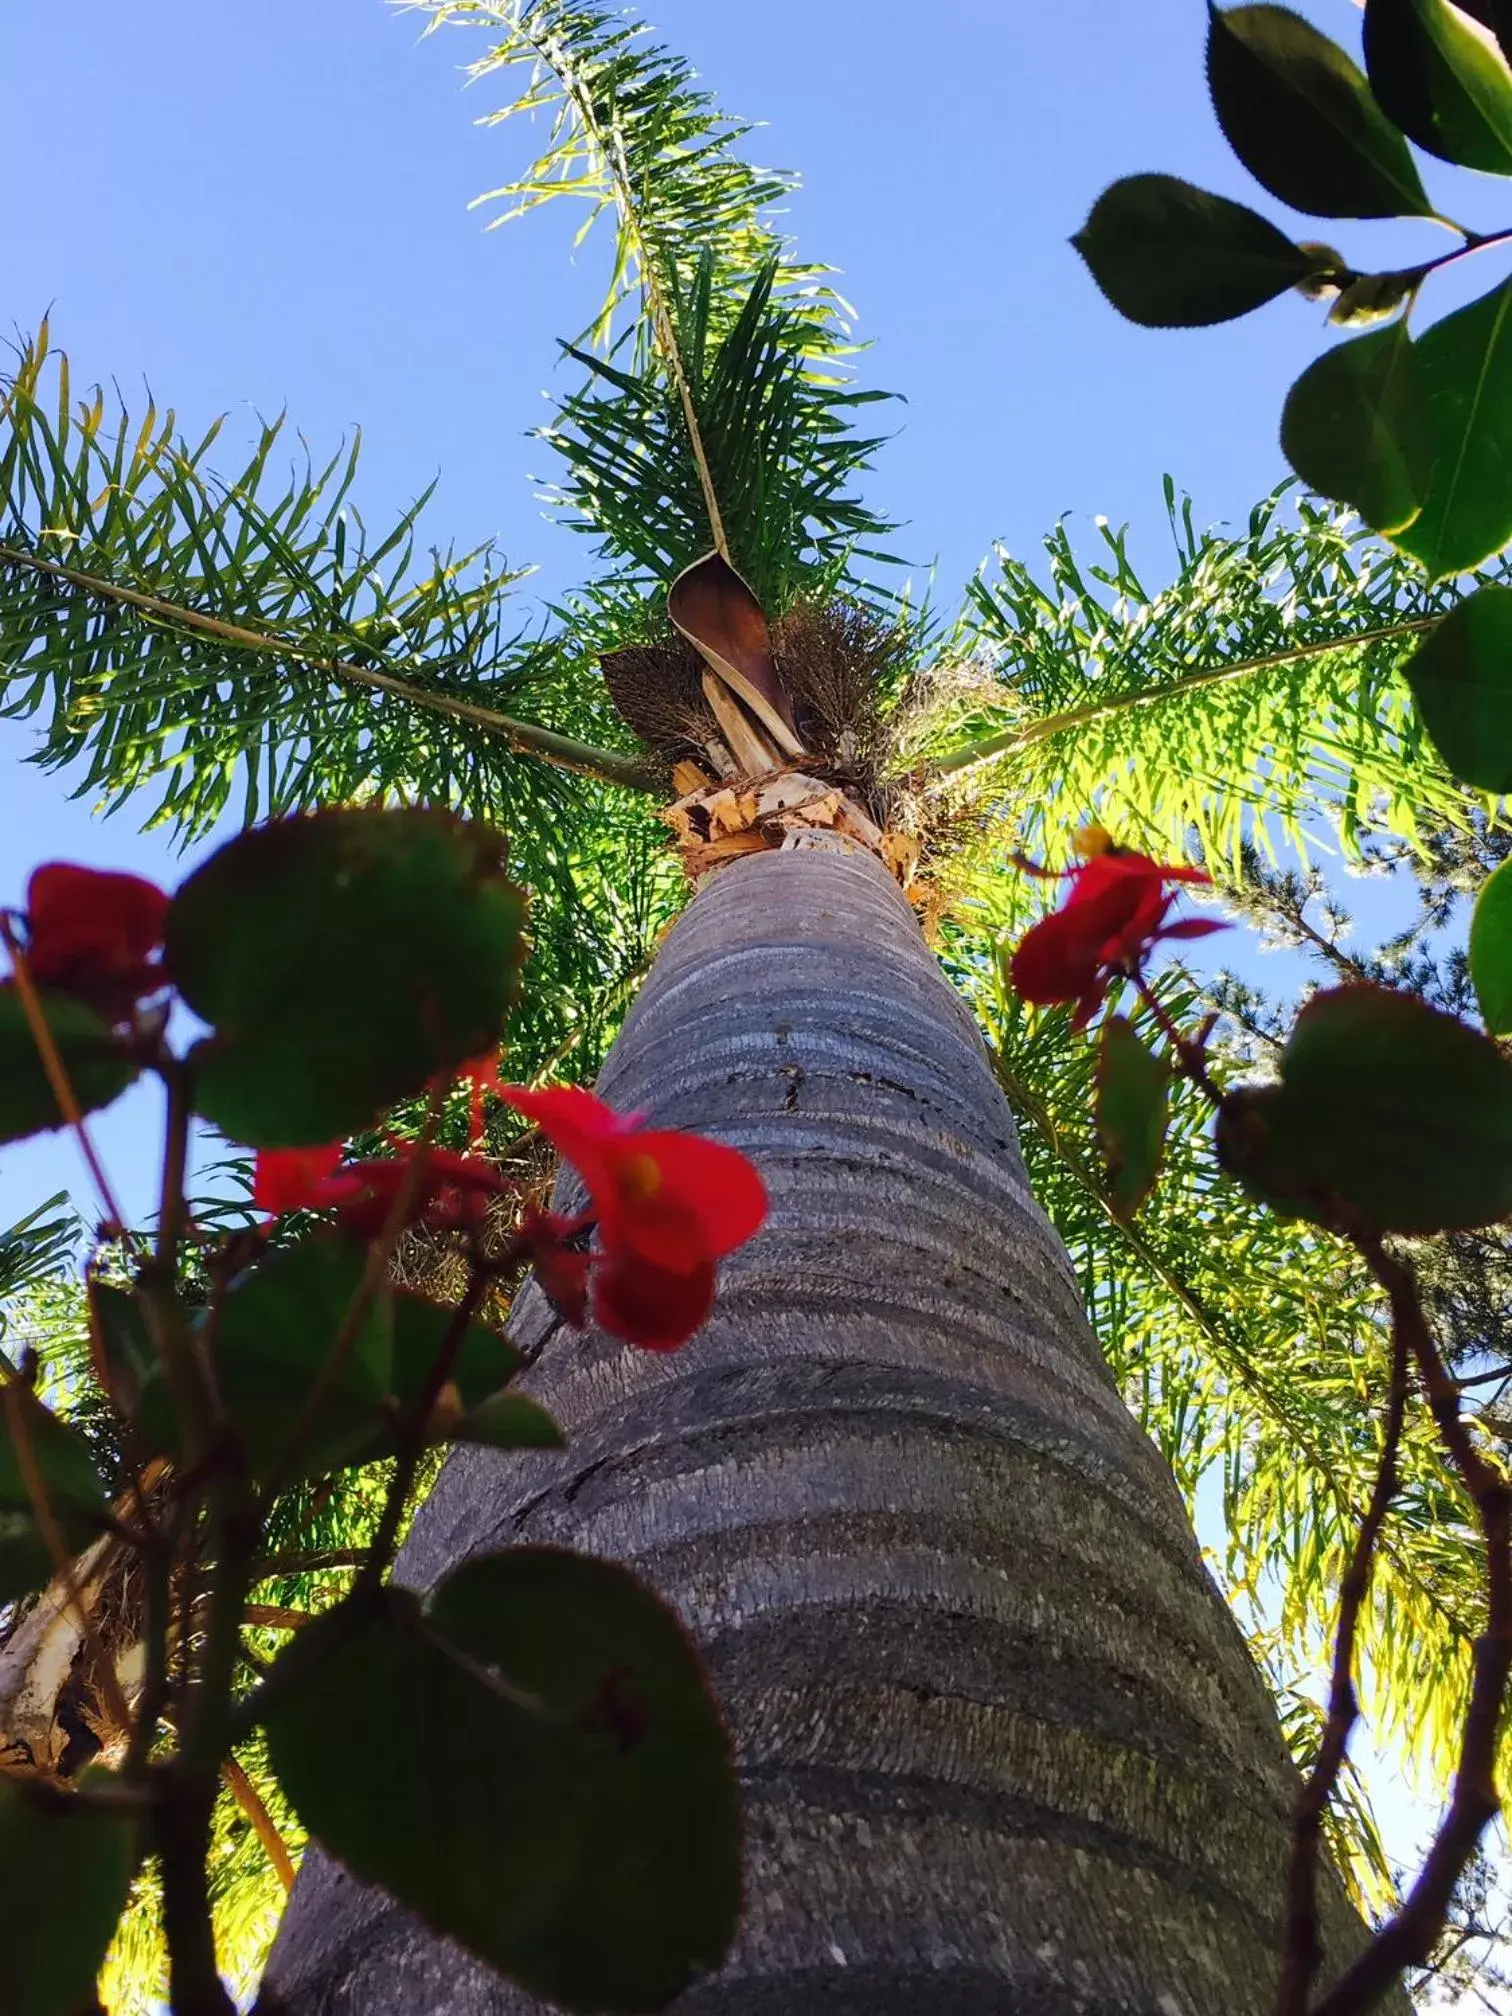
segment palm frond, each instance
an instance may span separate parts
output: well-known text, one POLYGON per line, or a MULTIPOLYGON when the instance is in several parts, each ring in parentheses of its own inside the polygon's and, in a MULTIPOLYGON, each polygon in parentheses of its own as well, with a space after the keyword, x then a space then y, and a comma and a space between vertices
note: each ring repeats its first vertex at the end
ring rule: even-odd
POLYGON ((20 1220, 0 1232, 0 1339, 6 1334, 5 1301, 24 1290, 62 1275, 76 1256, 82 1227, 69 1205, 67 1191, 56 1192, 20 1220))
POLYGON ((587 206, 579 243, 601 216, 613 218, 614 241, 607 295, 584 343, 566 347, 589 375, 545 434, 567 459, 568 475, 553 495, 602 545, 662 582, 711 546, 732 562, 772 616, 782 614, 800 586, 833 581, 851 557, 886 561, 876 543, 894 529, 846 487, 869 463, 878 440, 851 438, 855 408, 885 395, 851 387, 849 312, 819 268, 798 262, 773 213, 797 178, 748 165, 739 150, 752 128, 722 112, 684 59, 647 40, 647 31, 606 0, 416 0, 433 29, 467 24, 502 37, 468 72, 475 81, 505 73, 517 84, 515 98, 484 121, 500 124, 524 112, 550 117, 548 143, 522 176, 478 200, 506 202, 500 223, 567 196, 587 206), (626 325, 617 344, 610 333, 621 315, 626 325))
MULTIPOLYGON (((704 260, 677 301, 675 319, 689 394, 698 416, 702 466, 719 501, 725 552, 771 614, 784 612, 800 592, 827 595, 855 560, 889 561, 875 542, 893 528, 875 516, 849 486, 868 467, 881 439, 851 432, 854 410, 884 395, 854 389, 805 360, 795 301, 775 292, 776 261, 766 261, 723 331, 714 326, 713 262, 704 260)), ((650 582, 667 582, 708 548, 710 536, 699 458, 695 457, 679 391, 654 356, 635 369, 573 348, 589 375, 585 385, 562 402, 559 419, 542 433, 561 453, 568 470, 547 499, 565 508, 569 525, 596 538, 600 552, 628 562, 650 582)))
POLYGON ((1399 672, 1422 631, 1458 597, 1454 586, 1428 587, 1411 564, 1368 534, 1346 511, 1278 491, 1255 508, 1242 535, 1199 529, 1167 479, 1167 501, 1179 559, 1176 578, 1162 591, 1148 590, 1128 557, 1125 533, 1101 523, 1102 561, 1082 562, 1063 523, 1046 538, 1047 582, 999 548, 993 568, 973 581, 954 649, 984 659, 999 685, 949 747, 926 751, 937 789, 957 788, 970 772, 973 788, 1020 812, 1024 842, 1063 857, 1065 831, 1092 813, 1141 846, 1180 849, 1194 833, 1209 865, 1237 870, 1247 842, 1271 849, 1280 837, 1305 848, 1321 814, 1335 821, 1349 847, 1364 829, 1386 829, 1414 840, 1428 828, 1464 823, 1468 805, 1428 743, 1399 672))
POLYGON ((162 792, 153 817, 192 837, 225 812, 239 780, 246 819, 383 790, 526 826, 562 816, 574 802, 569 782, 519 750, 635 784, 645 769, 625 753, 599 751, 506 710, 529 710, 538 667, 549 647, 509 625, 509 590, 519 576, 499 568, 491 552, 433 553, 417 565, 420 498, 382 538, 370 538, 351 500, 358 449, 275 476, 283 420, 265 424, 249 462, 227 482, 209 464, 219 423, 193 445, 151 403, 139 424, 98 392, 74 405, 66 355, 50 352, 45 326, 0 386, 0 701, 9 716, 47 716, 41 762, 83 768, 78 793, 97 792, 112 807, 154 781, 162 792))

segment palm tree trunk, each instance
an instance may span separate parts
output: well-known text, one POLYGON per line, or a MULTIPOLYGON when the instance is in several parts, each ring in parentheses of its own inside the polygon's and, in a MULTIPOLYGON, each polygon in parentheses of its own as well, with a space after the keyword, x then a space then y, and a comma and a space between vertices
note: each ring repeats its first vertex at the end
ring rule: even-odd
MULTIPOLYGON (((533 1287, 520 1300, 514 1335, 541 1356, 531 1382, 571 1437, 560 1456, 453 1455, 402 1557, 401 1578, 423 1586, 470 1550, 550 1539, 629 1562, 667 1594, 699 1637, 738 1740, 748 1833, 745 1930, 728 1966, 677 2005, 690 2016, 1072 2016, 1262 2016, 1273 2000, 1292 1776, 1263 1685, 1207 1572, 1169 1474, 1124 1407, 1092 1339, 1066 1255, 1028 1190, 1010 1116, 969 1013, 944 981, 901 894, 873 858, 810 849, 748 857, 717 875, 672 932, 600 1079, 615 1105, 727 1138, 756 1159, 773 1194, 770 1226, 726 1266, 714 1321, 684 1352, 664 1359, 561 1330, 533 1287)), ((268 1977, 291 2016, 517 2016, 534 2005, 315 1856, 300 1880, 268 1977)), ((1360 1930, 1330 1881, 1324 1932, 1341 1959, 1360 1930)))

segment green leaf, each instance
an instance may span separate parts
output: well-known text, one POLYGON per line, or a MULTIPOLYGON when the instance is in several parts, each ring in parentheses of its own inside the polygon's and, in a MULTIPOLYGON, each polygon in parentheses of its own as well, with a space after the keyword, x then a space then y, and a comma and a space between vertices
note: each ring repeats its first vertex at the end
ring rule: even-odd
POLYGON ((1281 446, 1298 475, 1314 490, 1352 504, 1370 526, 1387 533, 1398 532, 1415 518, 1427 493, 1433 466, 1433 447, 1426 404, 1417 380, 1413 343, 1404 324, 1338 345, 1318 358, 1292 387, 1282 413, 1281 446))
MULTIPOLYGON (((216 1375, 226 1411, 242 1437, 253 1476, 266 1477, 276 1468, 318 1376, 330 1357, 355 1303, 366 1265, 366 1248, 354 1239, 317 1237, 265 1258, 225 1295, 215 1336, 216 1375)), ((381 1291, 373 1297, 354 1332, 337 1378, 298 1460, 295 1475, 316 1475, 363 1460, 383 1420, 382 1403, 390 1388, 393 1323, 390 1297, 381 1291)))
POLYGON ((1499 550, 1512 535, 1512 486, 1506 475, 1512 464, 1512 284, 1511 280, 1429 328, 1415 343, 1418 379, 1427 399, 1435 446, 1435 461, 1429 492, 1419 516, 1395 540, 1436 578, 1468 570, 1499 550))
POLYGON ((503 875, 502 843, 496 834, 435 811, 334 810, 272 824, 243 834, 218 851, 176 894, 165 929, 168 965, 184 998, 216 1031, 196 1052, 196 1108, 237 1140, 260 1146, 314 1145, 370 1125, 386 1106, 422 1090, 430 1078, 496 1046, 520 961, 524 897, 503 875))
POLYGON ((1450 611, 1430 632, 1403 670, 1420 714, 1445 764, 1465 783, 1496 794, 1512 791, 1512 589, 1487 583, 1450 611))
MULTIPOLYGON (((87 1114, 109 1105, 138 1076, 138 1065, 93 1009, 46 989, 40 995, 45 1017, 81 1112, 87 1114)), ((13 981, 0 982, 0 1144, 65 1125, 13 981)))
POLYGON ((0 1775, 0 1894, 5 1898, 7 1932, 0 1944, 0 2007, 7 2016, 75 2016, 94 2006, 93 1985, 126 1902, 137 1857, 136 1831, 129 1820, 90 1809, 83 1798, 39 1797, 0 1775))
POLYGON ((1202 326, 1244 315, 1309 277, 1315 265, 1312 258, 1255 211, 1170 176, 1145 173, 1114 182, 1097 200, 1082 231, 1072 239, 1108 300, 1130 320, 1149 327, 1202 326))
POLYGON ((377 1884, 526 1990, 568 2010, 654 2011, 721 1959, 736 1928, 740 1841, 729 1747, 694 1651, 669 1609, 624 1569, 550 1548, 525 1548, 468 1562, 440 1585, 425 1614, 407 1593, 389 1588, 362 1620, 337 1610, 308 1627, 284 1655, 301 1673, 266 1723, 271 1762, 300 1819, 360 1880, 377 1884))
POLYGON ((1284 1213, 1329 1222, 1331 1196, 1377 1233, 1425 1234, 1488 1225, 1512 1212, 1512 1065, 1490 1039, 1412 996, 1362 983, 1315 995, 1299 1017, 1284 1051, 1279 1085, 1244 1089, 1225 1102, 1217 1135, 1221 1163, 1284 1213))
POLYGON ((1427 214, 1431 209, 1406 142, 1377 106, 1362 72, 1343 50, 1291 9, 1272 5, 1245 5, 1221 11, 1211 6, 1207 58, 1209 86, 1220 125, 1239 159, 1269 192, 1299 211, 1331 217, 1364 218, 1427 214))
POLYGON ((569 1882, 559 1896, 553 1922, 531 1930, 509 1972, 546 2000, 572 2008, 660 2009, 694 1975, 718 1964, 735 1932, 739 1905, 739 1832, 735 1782, 728 1742, 696 1651, 671 1610, 624 1567, 554 1548, 531 1546, 469 1561, 440 1585, 429 1608, 432 1620, 474 1658, 483 1661, 565 1720, 571 1731, 571 1786, 585 1820, 569 1882))
MULTIPOLYGON (((402 1413, 417 1403, 451 1327, 453 1311, 418 1294, 398 1291, 392 1295, 393 1359, 389 1385, 402 1413)), ((453 1361, 450 1380, 456 1387, 463 1407, 470 1410, 492 1398, 517 1373, 524 1361, 519 1350, 497 1331, 483 1324, 469 1324, 453 1361)))
POLYGON ((1486 1028, 1493 1036, 1512 1034, 1512 862, 1504 862, 1482 886, 1470 923, 1468 950, 1470 971, 1486 1028))
POLYGON ((1493 40, 1446 0, 1365 0, 1364 43, 1369 83, 1383 111, 1419 146, 1447 161, 1497 174, 1512 174, 1512 72, 1493 40))
POLYGON ((1112 1015, 1103 1024, 1098 1055, 1095 1116, 1099 1139, 1107 1167, 1113 1205, 1120 1218, 1131 1218, 1154 1187, 1167 1127, 1170 1071, 1166 1062, 1149 1051, 1126 1018, 1112 1015))
POLYGON ((505 1449, 564 1447, 566 1439, 558 1425, 539 1403, 521 1393, 503 1392, 494 1395, 474 1408, 451 1430, 447 1439, 505 1449))
POLYGON ((85 1441, 17 1382, 8 1389, 17 1396, 0 1411, 0 1604, 45 1586, 54 1572, 52 1557, 33 1511, 20 1453, 11 1425, 11 1405, 20 1411, 24 1436, 65 1543, 75 1553, 99 1537, 107 1504, 106 1490, 85 1441))
POLYGON ((90 1277, 86 1282, 92 1341, 104 1373, 104 1384, 118 1411, 135 1418, 142 1395, 148 1384, 161 1376, 159 1362, 138 1299, 133 1292, 90 1277))

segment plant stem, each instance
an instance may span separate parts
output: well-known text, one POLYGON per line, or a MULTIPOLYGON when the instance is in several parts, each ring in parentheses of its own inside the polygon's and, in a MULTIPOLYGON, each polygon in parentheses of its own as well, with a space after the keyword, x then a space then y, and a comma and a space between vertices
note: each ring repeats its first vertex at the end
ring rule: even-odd
POLYGON ((480 1306, 496 1267, 474 1263, 466 1288, 452 1314, 428 1377, 402 1430, 399 1454, 376 1532, 356 1584, 357 1590, 377 1586, 392 1559, 408 1498, 426 1442, 426 1430, 438 1397, 448 1380, 471 1320, 480 1306))
POLYGON ((181 1775, 176 1767, 168 1767, 157 1779, 153 1829, 162 1875, 164 1933, 170 1961, 170 2006, 173 2016, 235 2016, 234 2006, 220 1979, 217 1965, 206 1868, 217 1779, 207 1787, 181 1775))
POLYGON ((1324 1813, 1345 1760, 1348 1741, 1359 1712, 1353 1672, 1359 1618, 1371 1584, 1375 1550, 1398 1480, 1398 1456, 1407 1400, 1409 1341, 1404 1325, 1393 1323, 1391 1370, 1387 1415, 1379 1464, 1371 1498, 1341 1585, 1327 1718, 1318 1755, 1297 1799, 1288 1879, 1282 1979, 1277 2001, 1277 2016, 1305 2016, 1310 1986, 1322 1958, 1317 1919, 1317 1866, 1324 1813))
POLYGON ((1494 1778, 1499 1731, 1512 1661, 1512 1488, 1478 1449, 1461 1415, 1458 1392, 1429 1332, 1411 1266, 1385 1250, 1377 1239, 1361 1238, 1354 1242, 1390 1297, 1394 1320, 1407 1338, 1421 1383, 1446 1448, 1480 1520, 1486 1547, 1488 1610, 1486 1630, 1476 1639, 1472 1656, 1471 1683, 1451 1804, 1407 1900, 1313 2010, 1313 2016, 1364 2016, 1409 1967, 1426 1961, 1446 1919, 1455 1886, 1487 1825, 1501 1809, 1494 1778))

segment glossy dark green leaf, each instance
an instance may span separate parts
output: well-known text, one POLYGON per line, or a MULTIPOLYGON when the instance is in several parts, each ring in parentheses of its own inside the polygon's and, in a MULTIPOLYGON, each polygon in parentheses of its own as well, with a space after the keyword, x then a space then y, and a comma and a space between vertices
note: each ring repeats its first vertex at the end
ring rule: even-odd
POLYGON ((557 1424, 540 1404, 523 1393, 503 1392, 492 1396, 466 1414, 451 1432, 450 1440, 506 1449, 553 1448, 565 1446, 565 1438, 557 1424))
POLYGON ((132 1292, 91 1277, 86 1286, 96 1367, 114 1404, 123 1413, 134 1418, 144 1388, 160 1376, 159 1361, 137 1296, 132 1292))
POLYGON ((1496 794, 1512 791, 1512 589, 1485 584, 1455 607, 1431 630, 1404 669, 1422 719, 1446 766, 1463 782, 1496 794))
POLYGON ((99 1536, 107 1503, 106 1489, 84 1440, 18 1383, 0 1413, 0 1604, 45 1586, 54 1573, 54 1563, 33 1510, 20 1448, 12 1426, 12 1408, 17 1409, 23 1434, 64 1541, 72 1552, 80 1551, 99 1536))
POLYGON ((740 1897, 739 1819, 731 1751, 697 1654, 671 1610, 631 1573, 615 1564, 552 1548, 530 1546, 468 1561, 442 1584, 430 1603, 430 1616, 451 1639, 563 1718, 572 1735, 570 1765, 579 1812, 591 1817, 579 1835, 574 1865, 550 1919, 530 1928, 506 1970, 543 1999, 570 2009, 658 2010, 695 1976, 718 1965, 735 1933, 740 1897))
MULTIPOLYGON (((419 1398, 451 1328, 453 1310, 418 1294, 398 1291, 393 1296, 393 1357, 390 1387, 402 1411, 412 1407, 419 1398)), ((495 1395, 519 1370, 523 1362, 520 1352, 499 1332, 482 1323, 470 1323, 453 1360, 450 1378, 465 1409, 472 1409, 495 1395)))
MULTIPOLYGON (((81 1112, 87 1114, 109 1105, 138 1075, 138 1066, 107 1025, 92 1009, 52 991, 41 993, 46 1020, 81 1112)), ((0 1144, 66 1124, 52 1090, 14 982, 0 982, 0 1144)))
POLYGON ((1095 1119, 1115 1211, 1122 1219, 1132 1217, 1154 1186, 1163 1149, 1168 1118, 1169 1066, 1145 1046, 1126 1017, 1112 1016, 1103 1022, 1097 1063, 1095 1119))
POLYGON ((1469 967, 1483 1019, 1491 1035, 1512 1034, 1512 862, 1504 862, 1482 887, 1471 920, 1468 945, 1469 967))
POLYGON ((0 1776, 0 1893, 5 1899, 6 1931, 0 1942, 0 2009, 8 2016, 77 2016, 94 2007, 93 1986, 127 1898, 137 1857, 135 1829, 128 1820, 86 1809, 82 1798, 41 1800, 13 1781, 0 1776))
POLYGON ((1097 200, 1082 231, 1072 239, 1104 294, 1122 314, 1141 325, 1156 327, 1209 325, 1245 314, 1308 278, 1316 262, 1257 212, 1170 176, 1145 173, 1114 182, 1097 200))
POLYGON ((414 1597, 391 1588, 359 1623, 338 1608, 303 1629, 275 1663, 275 1674, 292 1662, 302 1677, 278 1702, 266 1725, 269 1762, 302 1823, 361 1880, 380 1884, 402 1903, 500 1968, 514 1943, 551 1918, 569 1877, 586 1817, 566 1764, 572 1736, 551 1717, 531 1710, 455 1652, 425 1620, 414 1597))
POLYGON ((1218 1127, 1219 1156, 1225 1167, 1287 1215, 1330 1220, 1335 1197, 1364 1225, 1380 1233, 1426 1234, 1491 1224, 1512 1212, 1512 1065, 1489 1038, 1412 996, 1364 984, 1319 993, 1302 1012, 1285 1049, 1279 1085, 1247 1089, 1227 1102, 1218 1127))
POLYGON ((1364 43, 1369 83, 1380 106, 1411 140, 1447 161, 1497 174, 1512 174, 1512 72, 1493 38, 1447 0, 1365 0, 1364 43))
POLYGON ((282 821, 243 834, 220 850, 180 889, 169 912, 166 939, 168 967, 189 1005, 214 1027, 215 1039, 197 1049, 197 1108, 235 1138, 259 1146, 314 1145, 366 1127, 392 1102, 420 1091, 435 1075, 496 1047, 520 960, 524 898, 504 876, 499 836, 433 811, 338 810, 282 821))
POLYGON ((1427 401, 1436 454, 1428 495, 1417 518, 1393 541, 1419 560, 1435 578, 1468 570, 1501 549, 1512 536, 1512 484, 1506 476, 1512 465, 1512 282, 1504 282, 1490 293, 1430 327, 1415 343, 1418 379, 1427 401))
MULTIPOLYGON (((253 1474, 263 1478, 274 1470, 355 1302, 366 1263, 366 1248, 354 1239, 316 1237, 264 1259, 226 1294, 215 1333, 215 1363, 223 1404, 241 1436, 253 1474)), ((299 1458, 296 1474, 313 1475, 368 1459, 365 1453, 383 1419, 383 1401, 390 1389, 393 1327, 391 1298, 382 1291, 373 1297, 352 1336, 337 1378, 299 1458)))
POLYGON ((392 1589, 355 1629, 337 1613, 307 1628, 286 1654, 304 1675, 277 1704, 267 1726, 270 1760, 301 1821, 361 1880, 375 1883, 532 1994, 568 2010, 654 2011, 721 1958, 734 1931, 739 1899, 738 1825, 729 1748, 695 1653, 667 1608, 622 1568, 553 1550, 528 1548, 469 1562, 443 1582, 424 1616, 409 1595, 392 1589))
POLYGON ((1248 4, 1223 10, 1211 7, 1207 60, 1210 91, 1223 132, 1241 161, 1269 192, 1302 212, 1332 217, 1363 218, 1425 214, 1430 207, 1406 142, 1376 104, 1362 72, 1343 50, 1289 7, 1248 4))
POLYGON ((1352 504, 1372 528, 1392 534, 1409 524, 1419 511, 1431 480, 1433 449, 1427 406, 1417 380, 1413 344, 1404 324, 1342 343, 1321 355, 1292 387, 1283 412, 1281 436, 1283 451, 1300 478, 1320 494, 1352 504))

